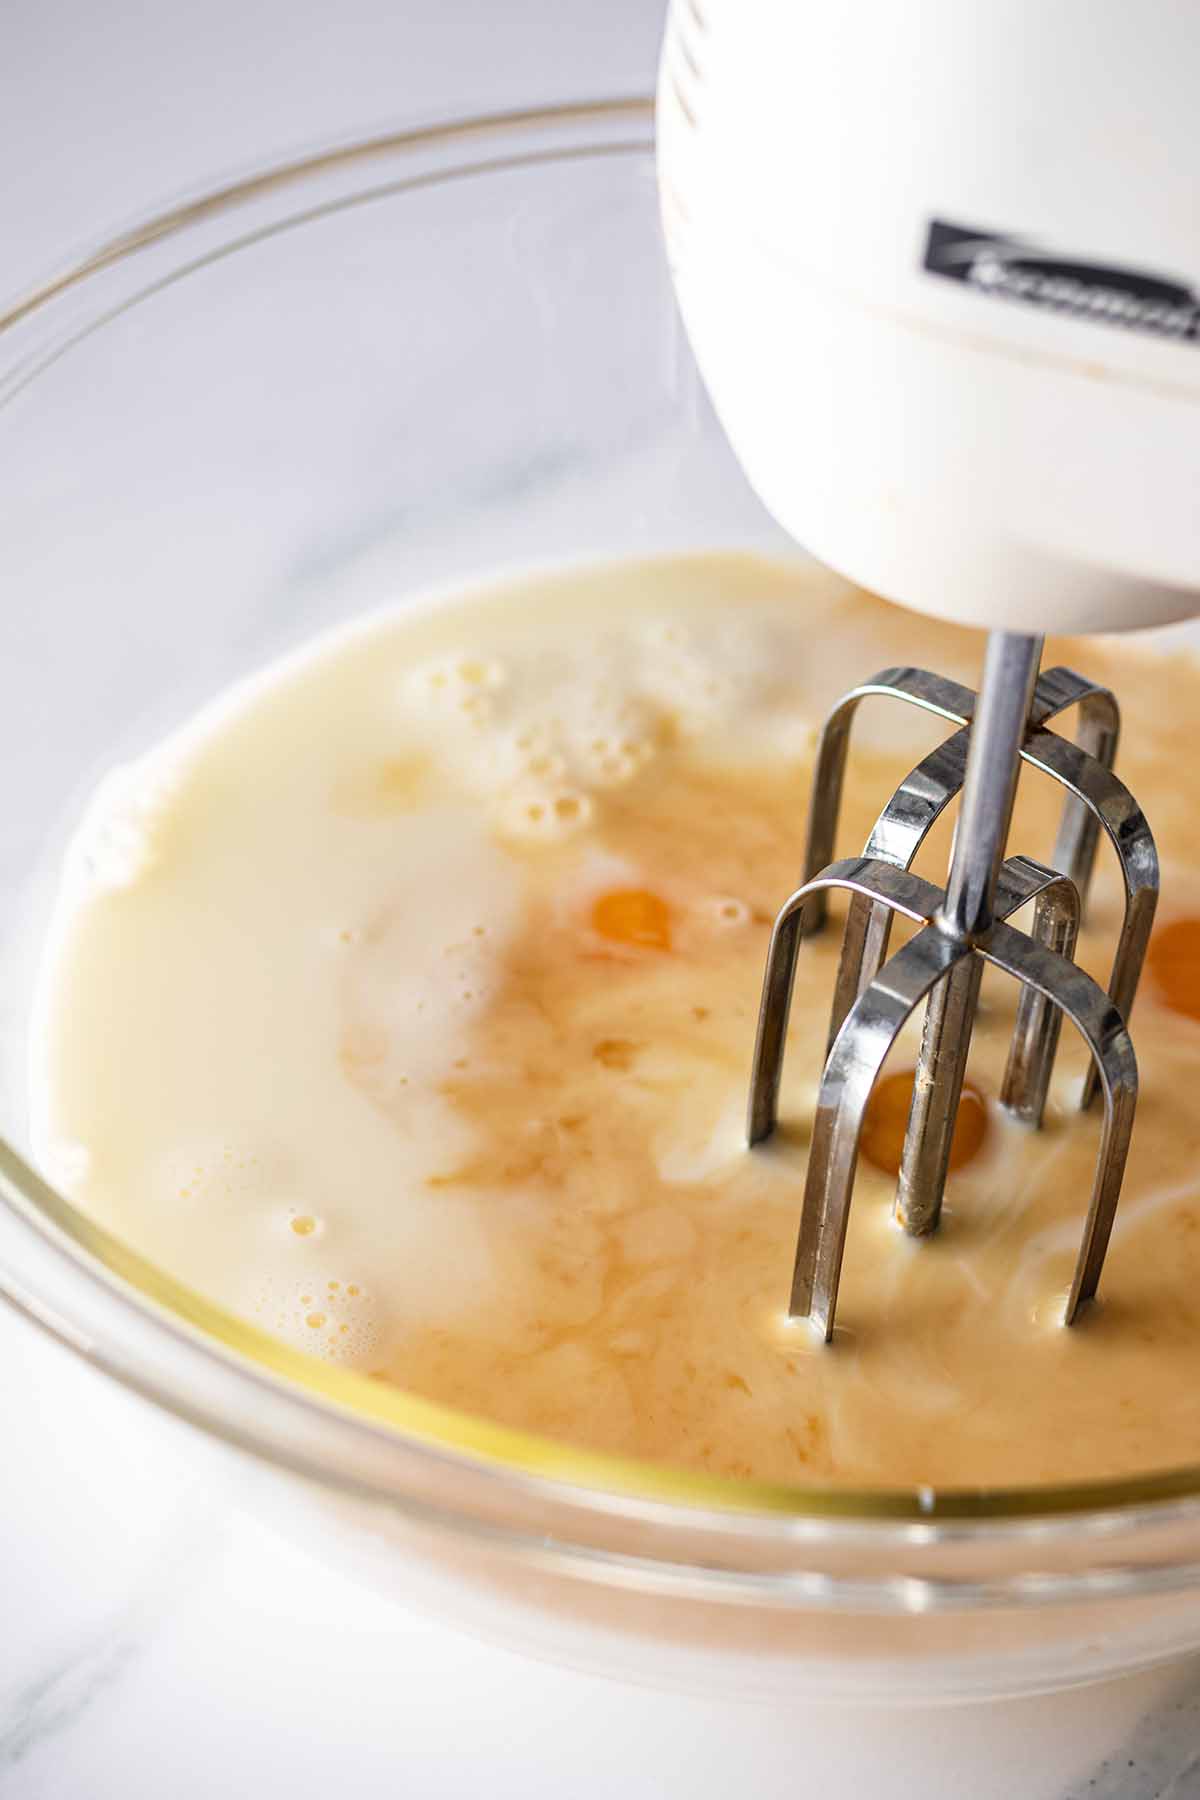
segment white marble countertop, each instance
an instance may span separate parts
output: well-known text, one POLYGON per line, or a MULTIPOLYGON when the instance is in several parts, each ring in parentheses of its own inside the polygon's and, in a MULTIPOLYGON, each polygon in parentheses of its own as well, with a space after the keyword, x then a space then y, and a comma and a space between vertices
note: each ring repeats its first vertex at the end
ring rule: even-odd
MULTIPOLYGON (((406 1614, 280 1538, 240 1506, 236 1485, 214 1484, 182 1434, 175 1455, 162 1455, 147 1409, 0 1306, 0 1794, 7 1800, 184 1800, 249 1791, 312 1800, 338 1795, 619 1795, 625 1800, 704 1793, 861 1795, 875 1792, 881 1734, 863 1732, 861 1716, 820 1708, 802 1768, 795 1757, 807 1716, 747 1706, 733 1715, 717 1761, 698 1766, 696 1722, 706 1703, 538 1667, 406 1614)), ((211 176, 361 127, 411 116, 650 87, 661 0, 407 0, 403 7, 353 0, 333 9, 308 0, 218 0, 89 8, 80 0, 9 0, 0 65, 0 113, 22 174, 0 188, 5 291, 18 291, 71 249, 211 176)), ((916 1794, 976 1800, 1146 1800, 1200 1796, 1200 1666, 1150 1674, 1084 1694, 888 1721, 885 1759, 916 1794), (917 1767, 932 1728, 939 1738, 940 1786, 918 1786, 917 1767)))

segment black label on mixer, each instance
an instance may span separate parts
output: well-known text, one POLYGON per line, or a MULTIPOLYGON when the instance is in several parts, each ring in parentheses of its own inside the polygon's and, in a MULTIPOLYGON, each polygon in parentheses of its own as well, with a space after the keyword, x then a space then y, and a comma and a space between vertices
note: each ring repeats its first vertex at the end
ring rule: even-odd
POLYGON ((1047 251, 1013 237, 985 232, 935 219, 930 222, 922 266, 933 274, 968 285, 980 293, 1049 310, 1068 317, 1146 333, 1177 342, 1200 343, 1200 293, 1188 283, 1163 276, 1047 251))

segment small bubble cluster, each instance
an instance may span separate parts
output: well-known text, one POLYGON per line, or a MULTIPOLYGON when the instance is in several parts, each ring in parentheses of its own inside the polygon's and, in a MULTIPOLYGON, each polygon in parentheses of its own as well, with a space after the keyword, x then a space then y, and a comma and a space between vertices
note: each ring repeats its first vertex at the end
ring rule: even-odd
POLYGON ((440 748, 467 786, 490 799, 497 831, 506 838, 550 845, 586 831, 600 817, 606 793, 634 781, 676 736, 696 737, 723 721, 743 734, 747 715, 776 731, 786 714, 788 743, 799 727, 786 677, 789 660, 776 655, 771 633, 747 632, 744 617, 735 607, 711 612, 697 625, 669 615, 633 620, 600 635, 584 634, 568 645, 550 643, 511 663, 484 650, 433 659, 410 671, 400 684, 400 705, 441 736, 440 748))
POLYGON ((200 1144, 169 1156, 159 1175, 166 1199, 178 1209, 194 1211, 200 1216, 241 1212, 262 1203, 274 1204, 279 1188, 287 1182, 285 1161, 258 1147, 219 1142, 200 1144))
POLYGON ((635 686, 631 692, 623 680, 615 677, 597 682, 578 709, 573 709, 561 729, 569 763, 577 778, 591 787, 615 787, 628 781, 655 756, 664 725, 659 709, 648 702, 635 686))
POLYGON ((377 1357, 382 1343, 381 1314, 373 1294, 361 1283, 338 1277, 310 1275, 302 1284, 289 1286, 274 1280, 263 1281, 253 1307, 256 1322, 289 1345, 328 1362, 351 1367, 364 1367, 377 1357))
POLYGON ((404 696, 410 703, 437 716, 454 719, 477 729, 485 728, 494 716, 494 697, 506 684, 509 672, 501 661, 485 657, 462 656, 438 658, 411 671, 403 683, 404 696))
POLYGON ((177 771, 162 757, 150 761, 124 766, 111 771, 98 788, 73 849, 73 857, 89 885, 105 892, 133 887, 156 862, 158 830, 178 785, 177 771))
POLYGON ((492 954, 486 943, 487 927, 475 925, 466 938, 447 944, 441 952, 446 979, 439 983, 436 996, 425 993, 415 1001, 418 1009, 452 1014, 477 1011, 492 998, 495 986, 495 972, 492 954))
POLYGON ((572 836, 590 822, 593 814, 593 804, 587 792, 569 787, 549 787, 531 784, 518 787, 503 797, 497 810, 497 823, 506 835, 542 841, 562 840, 572 836))

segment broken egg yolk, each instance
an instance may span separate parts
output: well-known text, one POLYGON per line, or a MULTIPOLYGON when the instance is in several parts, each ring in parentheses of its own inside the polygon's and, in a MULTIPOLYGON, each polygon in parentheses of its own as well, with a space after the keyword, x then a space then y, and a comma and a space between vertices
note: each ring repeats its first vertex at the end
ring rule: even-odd
POLYGON ((669 908, 663 899, 652 891, 637 889, 623 889, 606 892, 594 901, 591 916, 592 929, 599 935, 611 941, 627 945, 658 950, 669 950, 671 945, 671 921, 669 908))
POLYGON ((1200 1021, 1200 918, 1190 917, 1176 920, 1156 930, 1151 937, 1147 955, 1147 964, 1159 996, 1170 1009, 1186 1017, 1200 1021))
MULTIPOLYGON (((890 1175, 899 1174, 916 1070, 910 1068, 887 1076, 878 1082, 867 1105, 860 1143, 861 1154, 875 1167, 890 1175)), ((988 1123, 986 1107, 982 1094, 967 1082, 963 1084, 947 1166, 952 1170, 962 1167, 978 1153, 986 1137, 988 1123)))

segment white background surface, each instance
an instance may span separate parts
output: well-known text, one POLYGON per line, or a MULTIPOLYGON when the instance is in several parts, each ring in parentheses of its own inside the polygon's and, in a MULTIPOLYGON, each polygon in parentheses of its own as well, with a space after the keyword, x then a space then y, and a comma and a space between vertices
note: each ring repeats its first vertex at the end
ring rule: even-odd
MULTIPOLYGON (((1021 1800, 1070 1792, 1111 1800, 1200 1794, 1192 1752, 1200 1742, 1194 1672, 1146 1676, 1109 1692, 937 1719, 943 1773, 936 1787, 920 1785, 929 1721, 893 1720, 882 1735, 851 1714, 824 1718, 817 1747, 798 1762, 794 1748, 804 1717, 735 1709, 718 1759, 696 1749, 703 1704, 538 1669, 414 1621, 267 1533, 176 1439, 161 1450, 141 1408, 0 1308, 0 1793, 7 1800, 193 1800, 224 1793, 292 1796, 621 1795, 623 1800, 698 1793, 875 1795, 881 1736, 899 1793, 1021 1800)), ((660 0, 395 0, 118 3, 108 0, 6 0, 0 11, 0 294, 14 296, 75 251, 137 216, 226 174, 365 129, 530 101, 649 91, 660 24, 660 0)))

